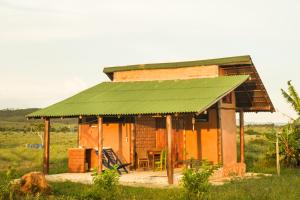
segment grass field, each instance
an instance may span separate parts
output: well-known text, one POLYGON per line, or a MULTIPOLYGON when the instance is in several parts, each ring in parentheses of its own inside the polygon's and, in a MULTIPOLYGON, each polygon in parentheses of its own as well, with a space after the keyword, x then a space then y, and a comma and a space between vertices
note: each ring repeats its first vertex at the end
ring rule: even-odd
MULTIPOLYGON (((207 197, 209 199, 299 199, 300 193, 300 169, 283 169, 281 177, 274 176, 248 180, 236 180, 221 186, 213 186, 207 197)), ((30 171, 37 171, 41 169, 42 155, 42 149, 35 149, 27 148, 25 144, 31 144, 40 143, 40 139, 36 134, 20 132, 9 132, 0 132, 0 179, 9 166, 16 168, 18 176, 30 171)), ((270 148, 270 144, 265 141, 263 136, 263 132, 270 131, 270 127, 251 126, 246 128, 246 148, 245 152, 248 171, 271 173, 275 174, 275 169, 272 161, 265 158, 266 151, 270 148)), ((77 138, 77 134, 73 133, 68 133, 52 132, 50 140, 50 173, 59 173, 67 171, 67 149, 76 146, 77 138)), ((184 199, 182 190, 178 188, 162 189, 154 189, 135 187, 130 187, 120 186, 119 189, 121 192, 121 199, 184 199)), ((82 192, 86 190, 90 186, 67 182, 65 183, 51 183, 53 194, 48 199, 80 199, 82 192)))

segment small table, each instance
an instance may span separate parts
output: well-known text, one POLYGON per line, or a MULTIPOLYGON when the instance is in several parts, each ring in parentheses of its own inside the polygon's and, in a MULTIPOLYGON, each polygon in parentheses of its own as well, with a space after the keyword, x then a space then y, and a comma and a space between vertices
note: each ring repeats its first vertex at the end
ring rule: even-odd
POLYGON ((156 155, 158 157, 160 157, 161 153, 162 150, 155 149, 153 150, 149 150, 147 151, 148 155, 151 159, 150 159, 152 162, 152 166, 154 172, 155 170, 155 159, 156 155))

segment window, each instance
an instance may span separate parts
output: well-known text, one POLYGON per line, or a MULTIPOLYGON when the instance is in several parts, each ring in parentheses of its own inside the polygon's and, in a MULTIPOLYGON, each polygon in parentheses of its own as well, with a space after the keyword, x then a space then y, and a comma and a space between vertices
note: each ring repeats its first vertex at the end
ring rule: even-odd
POLYGON ((232 93, 227 94, 224 98, 223 96, 222 103, 232 104, 232 93))
POLYGON ((165 129, 166 127, 166 122, 165 118, 155 118, 156 124, 156 129, 165 129))
POLYGON ((205 112, 195 116, 195 122, 208 122, 209 120, 209 115, 207 111, 205 112))

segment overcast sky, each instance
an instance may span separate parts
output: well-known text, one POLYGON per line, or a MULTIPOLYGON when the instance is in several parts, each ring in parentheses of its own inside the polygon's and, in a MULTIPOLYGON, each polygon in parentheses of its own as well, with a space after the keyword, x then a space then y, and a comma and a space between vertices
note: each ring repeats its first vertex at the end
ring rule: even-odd
MULTIPOLYGON (((142 63, 193 60, 250 54, 275 106, 280 112, 296 118, 296 115, 282 97, 279 88, 286 88, 286 82, 290 80, 300 92, 299 68, 300 64, 300 1, 289 0, 283 1, 253 0, 249 1, 233 0, 182 1, 170 0, 133 1, 69 0, 0 0, 0 109, 11 108, 44 107, 63 99, 93 85, 108 79, 102 72, 104 66, 122 65, 142 63)), ((245 120, 249 122, 286 122, 288 118, 279 113, 271 114, 258 113, 245 116, 245 120)))

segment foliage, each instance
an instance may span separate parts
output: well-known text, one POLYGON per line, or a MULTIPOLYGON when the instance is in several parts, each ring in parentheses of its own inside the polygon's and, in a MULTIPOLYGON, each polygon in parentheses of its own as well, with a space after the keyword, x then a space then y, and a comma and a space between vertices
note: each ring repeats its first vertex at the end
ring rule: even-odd
MULTIPOLYGON (((280 131, 277 131, 273 128, 271 132, 266 133, 265 136, 268 141, 273 144, 267 153, 268 157, 271 157, 275 158, 276 154, 274 145, 275 146, 276 139, 278 136, 279 146, 280 161, 284 164, 289 167, 293 167, 300 166, 300 130, 299 121, 289 118, 293 121, 282 127, 280 131)), ((292 106, 300 117, 300 99, 298 94, 296 90, 289 80, 288 83, 288 90, 286 91, 282 89, 281 90, 283 96, 287 101, 292 106)))
MULTIPOLYGON (((300 166, 300 128, 299 124, 295 121, 292 123, 290 123, 283 127, 281 131, 277 133, 278 134, 279 146, 280 161, 284 164, 289 167, 293 167, 300 166)), ((275 144, 276 140, 276 131, 273 128, 273 130, 265 135, 268 140, 272 143, 275 144)), ((268 155, 272 157, 275 157, 275 151, 274 144, 271 149, 269 150, 268 155)))
POLYGON ((215 168, 214 166, 210 165, 206 162, 202 162, 204 163, 200 166, 202 167, 192 168, 188 168, 184 170, 183 175, 181 182, 182 185, 185 191, 186 197, 188 199, 199 199, 205 198, 205 196, 209 190, 211 186, 209 182, 209 178, 212 174, 215 168))
POLYGON ((83 195, 82 199, 88 199, 92 200, 105 199, 105 200, 118 199, 119 195, 118 185, 119 179, 119 175, 117 172, 117 166, 113 166, 115 167, 112 169, 107 169, 101 173, 99 175, 96 170, 94 171, 93 176, 93 183, 91 189, 86 191, 83 195))
POLYGON ((300 117, 300 99, 298 94, 296 90, 292 84, 291 85, 291 81, 289 81, 287 82, 288 86, 288 91, 286 91, 282 89, 281 90, 283 96, 287 101, 290 105, 291 104, 294 109, 298 114, 300 117))
POLYGON ((103 172, 99 174, 95 171, 94 170, 93 177, 93 184, 98 187, 100 187, 106 190, 114 190, 118 184, 119 179, 119 175, 117 172, 117 167, 119 166, 115 165, 112 169, 107 169, 103 171, 103 172))
POLYGON ((12 190, 12 182, 15 177, 15 171, 14 169, 10 167, 7 171, 3 177, 0 177, 1 178, 0 185, 0 200, 12 200, 14 198, 14 194, 12 190))

